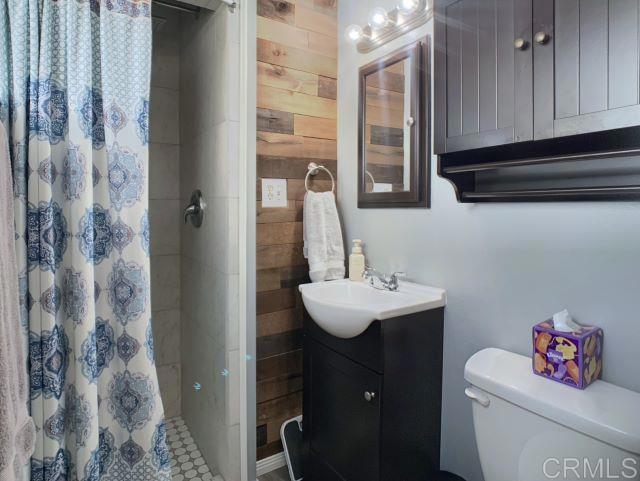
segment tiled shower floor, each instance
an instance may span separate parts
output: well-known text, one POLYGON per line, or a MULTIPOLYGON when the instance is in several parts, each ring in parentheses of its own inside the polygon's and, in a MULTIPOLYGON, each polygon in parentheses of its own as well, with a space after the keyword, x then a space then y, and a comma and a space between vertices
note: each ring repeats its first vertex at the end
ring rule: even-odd
POLYGON ((210 470, 200 452, 188 429, 187 425, 181 417, 178 417, 167 420, 167 440, 172 457, 171 465, 173 481, 224 481, 221 477, 210 470))

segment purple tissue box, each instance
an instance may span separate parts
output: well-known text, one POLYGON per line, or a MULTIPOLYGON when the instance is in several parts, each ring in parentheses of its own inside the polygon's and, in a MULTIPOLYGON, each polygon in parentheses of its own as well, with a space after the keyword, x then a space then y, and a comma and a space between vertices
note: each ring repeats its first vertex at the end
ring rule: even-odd
POLYGON ((555 331, 553 320, 549 319, 533 327, 533 370, 535 374, 548 378, 579 389, 584 389, 601 376, 602 369, 603 332, 600 328, 589 326, 582 326, 579 331, 569 332, 555 331))

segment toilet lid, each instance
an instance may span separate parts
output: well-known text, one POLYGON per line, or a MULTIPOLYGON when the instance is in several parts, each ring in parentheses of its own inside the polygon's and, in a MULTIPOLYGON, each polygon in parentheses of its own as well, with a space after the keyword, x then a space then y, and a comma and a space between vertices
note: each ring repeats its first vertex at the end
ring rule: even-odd
POLYGON ((583 391, 533 375, 531 358, 494 348, 488 348, 477 353, 468 360, 465 367, 465 379, 474 386, 523 408, 570 428, 588 435, 634 454, 640 454, 640 393, 619 387, 601 380, 596 381, 583 391))

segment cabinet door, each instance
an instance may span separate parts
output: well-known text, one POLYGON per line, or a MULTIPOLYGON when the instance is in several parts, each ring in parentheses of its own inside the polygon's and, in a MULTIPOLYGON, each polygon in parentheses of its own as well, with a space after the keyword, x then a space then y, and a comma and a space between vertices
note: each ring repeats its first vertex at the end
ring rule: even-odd
POLYGON ((533 130, 532 15, 532 0, 435 0, 434 51, 435 107, 435 152, 439 154, 505 144, 532 139, 533 130), (517 39, 523 42, 516 46, 517 39))
POLYGON ((533 42, 534 56, 535 115, 534 138, 540 139, 585 133, 640 125, 639 70, 639 0, 535 0, 534 6, 533 32, 548 35, 545 40, 533 42))
MULTIPOLYGON (((311 355, 306 359, 310 362, 309 371, 311 384, 310 423, 310 448, 314 455, 345 481, 379 481, 380 421, 380 402, 381 376, 313 341, 304 346, 311 349, 311 355), (374 397, 368 401, 365 397, 365 392, 374 393, 374 397)), ((311 478, 315 479, 313 473, 309 473, 311 478)))

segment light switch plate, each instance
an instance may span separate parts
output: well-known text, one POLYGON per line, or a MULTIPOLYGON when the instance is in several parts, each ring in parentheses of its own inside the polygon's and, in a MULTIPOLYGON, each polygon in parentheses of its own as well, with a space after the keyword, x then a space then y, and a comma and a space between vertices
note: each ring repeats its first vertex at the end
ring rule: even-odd
POLYGON ((262 207, 266 208, 287 207, 287 183, 286 179, 268 179, 262 178, 262 207))

